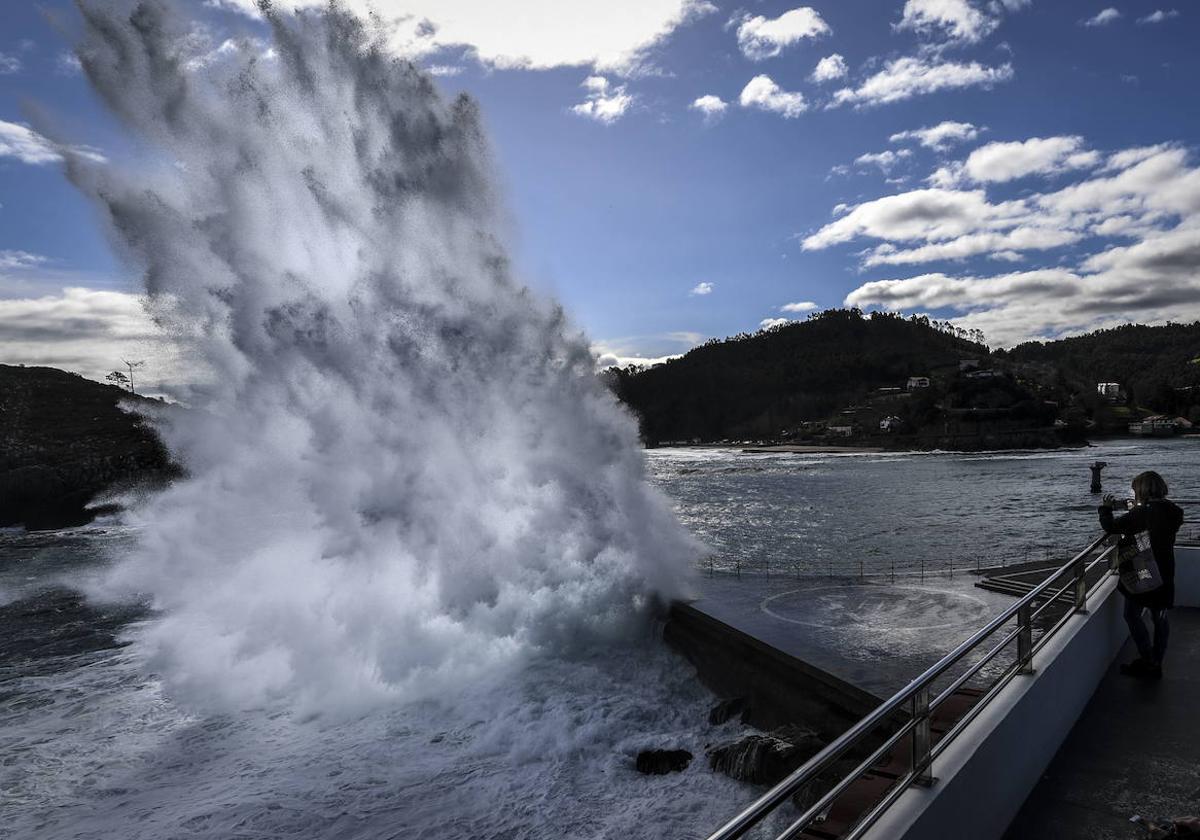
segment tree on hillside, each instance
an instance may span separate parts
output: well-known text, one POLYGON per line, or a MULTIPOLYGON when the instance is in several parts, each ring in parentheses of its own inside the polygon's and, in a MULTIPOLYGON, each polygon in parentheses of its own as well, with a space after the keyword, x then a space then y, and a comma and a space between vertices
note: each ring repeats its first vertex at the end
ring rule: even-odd
POLYGON ((127 375, 120 371, 114 370, 104 378, 114 385, 122 388, 131 390, 131 384, 130 379, 127 375))

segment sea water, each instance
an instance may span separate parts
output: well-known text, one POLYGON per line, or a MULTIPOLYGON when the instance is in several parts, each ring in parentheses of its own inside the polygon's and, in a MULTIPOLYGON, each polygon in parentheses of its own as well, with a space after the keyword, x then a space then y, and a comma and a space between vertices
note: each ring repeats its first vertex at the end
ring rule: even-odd
MULTIPOLYGON (((131 527, 112 522, 68 532, 0 535, 0 811, 0 833, 22 838, 305 837, 324 838, 701 837, 754 797, 756 790, 709 772, 702 756, 706 746, 738 737, 741 725, 708 726, 707 713, 713 702, 687 664, 666 651, 653 635, 574 657, 546 656, 439 697, 385 706, 345 721, 312 720, 285 705, 201 713, 176 701, 149 667, 138 639, 160 619, 139 603, 90 605, 78 590, 137 542, 131 527), (654 747, 690 749, 698 758, 681 774, 648 778, 635 772, 636 752, 654 747)), ((805 577, 827 575, 826 564, 804 558, 841 555, 851 562, 860 546, 872 546, 876 570, 884 565, 891 546, 931 570, 965 542, 1005 544, 1014 535, 1057 556, 1074 550, 1097 530, 1087 467, 1096 458, 1108 461, 1106 488, 1121 496, 1132 474, 1157 467, 1185 499, 1200 479, 1200 450, 1195 441, 1109 442, 1090 449, 1023 453, 824 456, 749 455, 730 450, 655 450, 647 455, 654 478, 674 499, 678 516, 712 545, 717 557, 769 555, 777 566, 796 556, 805 577)), ((1025 557, 1021 541, 1001 555, 1015 562, 1025 557)))

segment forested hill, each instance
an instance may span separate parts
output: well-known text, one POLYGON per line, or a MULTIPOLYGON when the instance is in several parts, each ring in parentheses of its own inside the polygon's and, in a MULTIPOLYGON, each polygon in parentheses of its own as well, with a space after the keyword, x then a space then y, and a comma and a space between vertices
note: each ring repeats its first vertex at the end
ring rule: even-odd
POLYGON ((1189 324, 1171 324, 1153 327, 1132 324, 1050 342, 1031 342, 1014 347, 1006 356, 1016 363, 1039 363, 1056 368, 1067 381, 1080 390, 1093 388, 1096 382, 1115 382, 1120 384, 1132 403, 1166 413, 1188 414, 1188 408, 1196 403, 1194 391, 1200 386, 1200 322, 1189 324))
POLYGON ((797 322, 722 341, 713 340, 665 364, 642 370, 613 370, 615 391, 640 417, 646 441, 773 437, 803 421, 825 417, 880 387, 903 387, 910 376, 931 376, 941 371, 956 370, 963 357, 988 358, 988 348, 924 317, 908 318, 878 312, 866 317, 856 310, 830 310, 797 322))

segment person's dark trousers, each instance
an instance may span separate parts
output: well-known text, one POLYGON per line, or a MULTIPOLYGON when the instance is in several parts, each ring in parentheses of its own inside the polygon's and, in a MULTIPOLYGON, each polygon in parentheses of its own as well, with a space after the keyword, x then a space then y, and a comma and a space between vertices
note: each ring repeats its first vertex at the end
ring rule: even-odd
POLYGON ((1153 629, 1153 643, 1142 617, 1144 608, 1135 604, 1131 599, 1125 598, 1124 617, 1139 653, 1142 659, 1158 664, 1162 663, 1169 637, 1169 624, 1166 609, 1149 609, 1153 629))

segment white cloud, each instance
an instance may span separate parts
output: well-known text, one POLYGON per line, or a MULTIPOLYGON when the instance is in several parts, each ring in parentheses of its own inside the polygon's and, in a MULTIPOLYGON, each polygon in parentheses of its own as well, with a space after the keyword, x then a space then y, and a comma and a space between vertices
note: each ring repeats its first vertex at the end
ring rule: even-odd
POLYGON ((572 106, 571 111, 576 114, 608 125, 621 118, 628 110, 633 102, 633 96, 628 94, 624 85, 612 86, 606 78, 601 76, 588 76, 581 85, 588 93, 585 101, 572 106))
POLYGON ((435 64, 426 68, 431 75, 439 77, 451 77, 456 76, 462 73, 464 68, 458 65, 451 65, 435 64))
POLYGON ((689 108, 698 111, 705 117, 706 121, 714 121, 723 116, 729 105, 719 97, 715 95, 708 94, 699 97, 692 102, 689 108))
POLYGON ((817 64, 810 76, 811 82, 822 83, 839 79, 845 77, 849 71, 844 57, 836 52, 821 59, 817 64))
MULTIPOLYGON (((391 28, 390 46, 399 55, 420 58, 447 48, 468 48, 479 61, 490 67, 540 69, 588 65, 602 72, 631 73, 644 63, 648 52, 666 40, 676 29, 717 10, 708 0, 537 0, 522 4, 468 0, 343 0, 341 5, 365 18, 376 15, 391 28)), ((329 0, 273 0, 275 9, 312 9, 326 7, 329 0)), ((215 0, 219 4, 258 17, 258 0, 215 0)))
POLYGON ((16 56, 0 52, 0 75, 8 75, 15 74, 21 71, 22 67, 22 61, 16 56))
POLYGON ((768 75, 760 75, 753 78, 740 93, 739 102, 741 106, 769 111, 779 114, 786 118, 795 118, 805 111, 808 106, 802 94, 798 92, 789 92, 782 89, 768 75))
POLYGON ((945 121, 936 125, 896 133, 890 136, 890 142, 895 143, 914 141, 927 148, 937 151, 944 151, 954 144, 972 141, 978 137, 979 129, 969 122, 945 121))
MULTIPOLYGON (((1005 201, 990 202, 984 190, 923 189, 863 202, 804 240, 805 249, 819 249, 865 237, 879 241, 861 254, 864 267, 910 265, 983 256, 996 260, 1029 259, 1029 254, 1074 245, 1073 249, 1024 270, 985 274, 978 267, 961 276, 935 272, 865 282, 846 297, 846 305, 913 311, 950 309, 960 326, 983 329, 993 342, 1006 345, 1030 338, 1072 334, 1131 320, 1147 323, 1200 319, 1200 167, 1192 164, 1185 148, 1169 144, 1120 150, 1106 156, 1103 167, 1075 170, 1075 182, 1056 190, 1005 201)), ((1053 168, 1078 153, 1079 143, 1052 156, 1018 166, 1018 170, 1053 168)))
POLYGON ((64 51, 59 53, 56 58, 55 67, 55 72, 64 76, 72 76, 79 75, 82 71, 81 63, 78 57, 73 53, 64 51))
POLYGON ((19 250, 0 250, 0 270, 26 269, 36 267, 48 261, 46 257, 19 250))
POLYGON ((1093 16, 1080 22, 1082 26, 1089 27, 1104 26, 1121 18, 1122 14, 1115 8, 1109 7, 1102 10, 1093 16))
POLYGON ((898 30, 909 30, 925 36, 940 35, 956 41, 975 43, 990 33, 1000 24, 997 19, 980 11, 965 0, 907 0, 903 9, 901 21, 894 26, 898 30))
MULTIPOLYGON (((27 164, 40 165, 59 162, 62 158, 60 151, 51 141, 24 125, 0 120, 0 158, 11 157, 27 164)), ((104 162, 105 158, 98 150, 87 146, 76 146, 69 149, 71 153, 96 162, 104 162)))
POLYGON ((868 106, 902 101, 912 97, 944 90, 979 86, 986 88, 1012 78, 1013 72, 1011 64, 990 67, 976 63, 946 62, 920 57, 900 57, 887 63, 883 69, 869 77, 856 88, 844 88, 836 92, 831 106, 850 104, 857 106, 868 106))
POLYGON ((807 7, 800 7, 786 12, 777 18, 769 19, 762 16, 745 16, 737 27, 737 39, 739 47, 745 56, 756 62, 779 55, 784 49, 806 39, 812 39, 831 33, 831 29, 814 9, 807 7))
POLYGON ((977 182, 1004 182, 1031 175, 1050 175, 1097 166, 1102 161, 1099 154, 1084 148, 1083 138, 1076 136, 1060 136, 1045 138, 1034 137, 1023 141, 990 143, 973 151, 962 166, 962 174, 970 180, 977 182))
POLYGON ((70 370, 99 381, 109 372, 121 366, 122 357, 146 359, 147 363, 143 371, 147 384, 157 386, 184 386, 202 381, 205 377, 188 354, 179 352, 178 345, 162 333, 145 310, 140 296, 121 292, 72 287, 53 294, 30 298, 0 299, 0 357, 8 364, 44 365, 70 370))
POLYGON ((793 314, 809 312, 818 309, 818 304, 811 301, 803 301, 784 304, 780 307, 780 311, 793 314))
POLYGON ((592 353, 596 357, 598 369, 614 366, 624 367, 631 364, 645 367, 657 365, 679 357, 682 351, 672 352, 662 352, 668 349, 681 348, 685 351, 700 344, 708 337, 703 333, 692 331, 674 331, 662 335, 631 337, 598 341, 591 346, 592 353))
POLYGON ((1174 9, 1164 11, 1160 9, 1136 20, 1138 24, 1155 24, 1163 22, 1168 19, 1180 16, 1179 12, 1174 9))
POLYGON ((705 296, 711 294, 715 288, 715 284, 711 282, 700 282, 689 291, 689 296, 705 296))
POLYGON ((771 317, 762 320, 759 325, 761 330, 771 329, 771 328, 788 324, 793 322, 793 319, 782 317, 771 317))
POLYGON ((898 151, 886 150, 881 152, 864 154, 855 159, 854 163, 859 166, 873 165, 877 167, 884 173, 889 173, 897 163, 911 155, 911 150, 903 149, 898 151))

